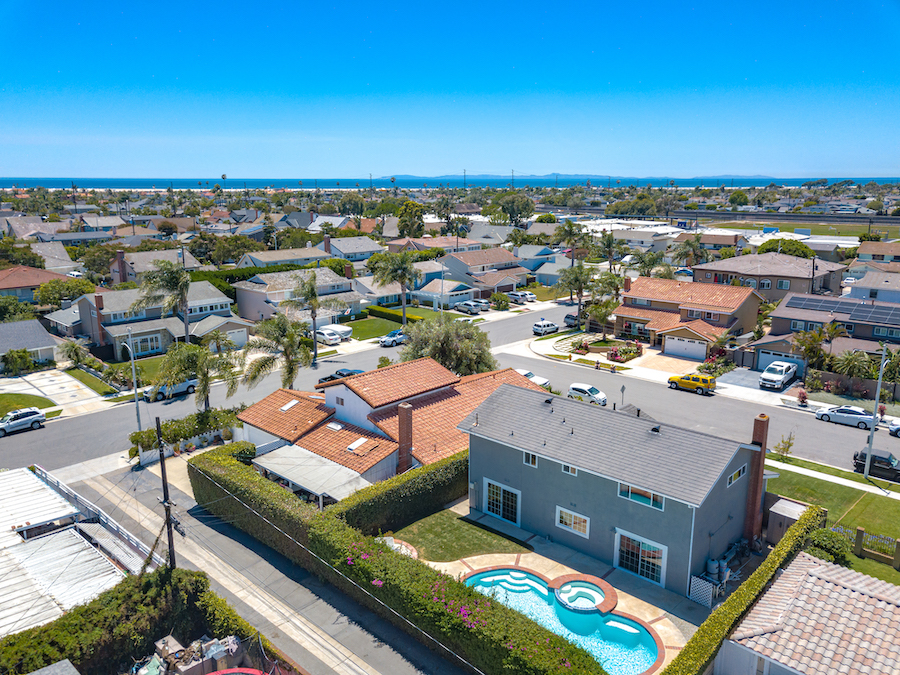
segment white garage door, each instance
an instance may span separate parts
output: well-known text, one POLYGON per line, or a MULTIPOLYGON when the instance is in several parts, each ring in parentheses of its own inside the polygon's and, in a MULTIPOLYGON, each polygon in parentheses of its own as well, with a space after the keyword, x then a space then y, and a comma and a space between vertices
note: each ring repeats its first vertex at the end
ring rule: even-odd
POLYGON ((758 360, 757 369, 761 371, 773 362, 778 361, 785 361, 797 364, 798 368, 798 376, 802 378, 805 368, 805 361, 789 354, 768 350, 760 349, 758 360))
POLYGON ((246 344, 247 340, 247 328, 237 329, 238 330, 227 331, 227 337, 235 343, 238 348, 242 348, 246 344))
POLYGON ((706 342, 699 340, 684 338, 673 336, 665 336, 664 353, 675 356, 680 356, 695 359, 702 360, 706 358, 706 342))

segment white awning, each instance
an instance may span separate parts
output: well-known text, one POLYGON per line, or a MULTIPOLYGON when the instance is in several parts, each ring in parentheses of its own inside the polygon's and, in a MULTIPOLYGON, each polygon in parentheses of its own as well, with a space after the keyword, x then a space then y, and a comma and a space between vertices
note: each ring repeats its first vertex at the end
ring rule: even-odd
POLYGON ((357 472, 295 445, 290 445, 279 448, 253 460, 253 464, 262 468, 292 483, 298 488, 302 488, 317 495, 327 495, 336 500, 341 500, 371 484, 357 472))

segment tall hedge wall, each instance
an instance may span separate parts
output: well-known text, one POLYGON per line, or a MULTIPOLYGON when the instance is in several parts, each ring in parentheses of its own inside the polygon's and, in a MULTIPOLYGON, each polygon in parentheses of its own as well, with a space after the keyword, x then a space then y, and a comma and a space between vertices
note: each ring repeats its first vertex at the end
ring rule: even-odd
MULTIPOLYGON (((197 503, 326 580, 433 649, 436 645, 409 624, 415 624, 484 672, 498 674, 509 672, 536 675, 551 673, 605 673, 591 655, 516 612, 420 562, 396 552, 344 522, 335 510, 321 513, 233 458, 231 446, 224 446, 189 460, 189 475, 197 503), (311 550, 311 555, 274 528, 279 527, 311 550), (271 526, 247 509, 238 499, 272 522, 271 526)), ((366 513, 360 505, 355 513, 366 513)))
MULTIPOLYGON (((384 318, 393 321, 402 322, 402 310, 392 309, 373 305, 368 308, 368 316, 384 318)), ((406 313, 407 323, 413 323, 424 320, 423 316, 415 314, 409 307, 406 313)))

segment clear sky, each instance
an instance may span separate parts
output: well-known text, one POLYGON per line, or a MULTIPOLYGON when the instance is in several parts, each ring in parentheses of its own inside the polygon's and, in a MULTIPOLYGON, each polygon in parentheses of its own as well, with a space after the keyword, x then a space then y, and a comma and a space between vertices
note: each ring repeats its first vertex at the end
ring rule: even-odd
POLYGON ((728 174, 788 177, 900 176, 900 2, 894 0, 738 2, 406 2, 200 2, 76 2, 0 0, 3 52, 0 70, 0 176, 51 177, 199 177, 226 174, 234 178, 360 177, 408 174, 427 176, 467 173, 523 174, 572 173, 686 177, 728 174))

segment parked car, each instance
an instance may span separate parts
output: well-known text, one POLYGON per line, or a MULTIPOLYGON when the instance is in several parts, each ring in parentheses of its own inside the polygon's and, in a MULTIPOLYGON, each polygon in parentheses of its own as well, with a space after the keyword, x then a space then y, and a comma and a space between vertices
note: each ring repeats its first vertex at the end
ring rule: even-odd
POLYGON ((84 274, 82 272, 75 270, 74 270, 67 273, 66 276, 72 278, 83 278, 84 274))
POLYGON ((574 398, 579 397, 582 401, 603 406, 607 405, 607 397, 603 392, 589 384, 579 383, 571 383, 567 394, 568 398, 574 398))
POLYGON ((489 311, 491 307, 490 301, 486 299, 473 299, 469 301, 479 305, 482 311, 489 311))
POLYGON ((329 328, 323 328, 315 330, 315 337, 317 341, 326 345, 338 345, 342 340, 341 335, 329 328))
POLYGON ((507 293, 510 303, 519 304, 525 304, 528 300, 527 296, 524 292, 516 291, 511 292, 507 293))
POLYGON ((403 329, 396 329, 381 337, 379 341, 380 346, 392 347, 405 343, 408 338, 403 331, 403 329))
POLYGON ((564 322, 567 327, 576 327, 578 322, 577 314, 567 314, 564 319, 564 322))
POLYGON ((149 402, 150 400, 159 401, 176 396, 187 394, 188 395, 194 393, 198 382, 197 379, 189 379, 171 386, 161 385, 154 395, 154 388, 146 390, 143 395, 144 399, 149 402))
POLYGON ((854 406, 834 406, 827 408, 821 408, 815 412, 816 419, 828 422, 832 422, 854 426, 863 429, 870 429, 874 422, 872 414, 862 408, 854 406))
POLYGON ((533 302, 537 301, 537 297, 533 292, 527 291, 520 291, 520 295, 521 293, 525 298, 527 302, 533 302))
POLYGON ((470 316, 466 317, 459 317, 455 319, 455 322, 462 323, 473 323, 477 320, 474 317, 470 316))
POLYGON ((340 369, 331 374, 318 379, 318 383, 320 384, 341 379, 364 372, 363 370, 351 369, 340 369))
POLYGON ((716 381, 715 377, 709 375, 698 373, 672 376, 668 380, 669 387, 673 389, 682 389, 694 391, 699 394, 708 394, 715 390, 716 386, 716 381))
POLYGON ((41 428, 46 419, 45 414, 39 409, 35 407, 29 407, 20 409, 13 410, 4 415, 0 420, 0 438, 16 431, 41 428))
POLYGON ((527 378, 539 386, 543 387, 547 387, 549 385, 549 381, 547 378, 536 376, 533 372, 523 369, 515 369, 517 373, 527 378))
POLYGON ((797 377, 797 364, 784 361, 775 361, 768 366, 759 377, 759 387, 780 390, 784 389, 787 385, 797 377))
POLYGON ((533 333, 536 335, 543 335, 553 333, 559 331, 559 326, 553 322, 543 319, 533 324, 533 333))
POLYGON ((330 324, 330 325, 322 327, 336 333, 340 336, 342 340, 349 340, 352 336, 353 330, 352 326, 341 324, 330 324))
MULTIPOLYGON (((900 481, 900 460, 888 451, 873 448, 872 453, 872 458, 870 464, 870 475, 893 481, 900 481)), ((866 448, 858 452, 854 453, 853 459, 854 471, 864 473, 867 455, 866 448)))
POLYGON ((460 312, 466 313, 471 315, 475 314, 479 314, 482 310, 482 306, 480 304, 470 300, 471 301, 464 301, 456 304, 455 309, 460 312))
POLYGON ((674 275, 683 276, 693 277, 693 271, 689 268, 679 268, 674 271, 674 275))
POLYGON ((900 437, 900 421, 892 421, 889 425, 889 434, 896 437, 900 437))
POLYGON ((625 256, 621 259, 620 263, 626 266, 632 264, 635 259, 634 255, 630 254, 625 256))

